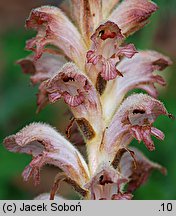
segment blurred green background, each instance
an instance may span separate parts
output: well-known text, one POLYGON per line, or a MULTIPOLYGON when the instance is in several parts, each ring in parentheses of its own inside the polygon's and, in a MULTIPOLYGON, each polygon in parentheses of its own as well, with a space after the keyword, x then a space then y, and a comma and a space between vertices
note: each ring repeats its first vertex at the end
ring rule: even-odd
MULTIPOLYGON (((37 115, 36 112, 36 100, 35 95, 37 92, 37 87, 32 87, 29 83, 29 77, 23 74, 19 66, 15 64, 17 60, 26 56, 28 52, 24 51, 25 41, 35 35, 35 32, 26 31, 24 27, 25 18, 28 16, 31 9, 41 5, 48 4, 55 5, 59 4, 59 1, 47 1, 37 0, 33 1, 15 0, 7 0, 3 3, 1 0, 0 7, 0 77, 0 143, 2 143, 3 138, 16 132, 30 122, 37 121, 46 122, 58 128, 59 130, 64 131, 66 126, 65 115, 65 107, 62 102, 54 105, 49 105, 37 115)), ((160 116, 155 125, 165 133, 165 140, 162 142, 154 139, 156 146, 156 151, 152 152, 148 152, 144 146, 134 141, 133 144, 141 149, 151 159, 161 164, 167 168, 168 172, 167 176, 163 176, 157 172, 153 172, 147 183, 135 192, 135 199, 176 199, 176 153, 175 149, 176 143, 176 121, 160 116)), ((52 167, 46 167, 42 169, 41 178, 41 184, 36 188, 31 181, 24 183, 21 177, 21 172, 30 160, 30 156, 19 154, 15 154, 8 152, 0 144, 0 199, 31 199, 40 193, 49 191, 55 175, 59 169, 52 167)), ((155 0, 160 9, 151 17, 151 23, 128 39, 128 42, 133 42, 138 49, 153 49, 161 52, 171 57, 172 61, 176 64, 176 44, 175 40, 176 36, 176 0, 155 0)), ((167 82, 166 88, 159 88, 160 94, 159 99, 164 102, 169 112, 176 116, 176 66, 174 63, 171 67, 162 72, 167 82)), ((62 195, 72 198, 77 198, 67 186, 66 190, 62 190, 62 195)))

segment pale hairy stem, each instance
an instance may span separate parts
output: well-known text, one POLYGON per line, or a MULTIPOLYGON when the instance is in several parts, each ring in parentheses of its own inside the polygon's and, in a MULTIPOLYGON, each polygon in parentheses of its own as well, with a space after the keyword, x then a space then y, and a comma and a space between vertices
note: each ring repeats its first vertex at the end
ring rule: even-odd
POLYGON ((102 136, 96 136, 95 138, 90 141, 87 141, 86 146, 88 157, 88 165, 90 173, 90 176, 93 176, 95 173, 97 168, 98 168, 100 158, 99 160, 99 148, 102 140, 102 136))

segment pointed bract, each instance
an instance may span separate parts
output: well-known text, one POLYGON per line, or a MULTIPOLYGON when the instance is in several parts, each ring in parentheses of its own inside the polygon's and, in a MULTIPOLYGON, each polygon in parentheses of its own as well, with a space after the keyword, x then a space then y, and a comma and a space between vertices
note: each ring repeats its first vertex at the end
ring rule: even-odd
POLYGON ((166 169, 160 165, 151 161, 144 156, 140 151, 135 148, 129 148, 134 152, 135 156, 135 165, 133 158, 127 153, 125 153, 122 157, 119 165, 119 169, 121 170, 123 175, 127 178, 129 178, 129 180, 127 190, 128 193, 131 193, 147 181, 150 174, 152 170, 156 169, 160 171, 162 174, 166 174, 166 169))
POLYGON ((86 42, 86 43, 89 47, 90 43, 90 37, 93 32, 98 26, 100 22, 102 19, 102 9, 101 0, 70 0, 71 8, 72 8, 71 15, 72 18, 75 22, 79 28, 80 32, 81 32, 82 36, 86 42))

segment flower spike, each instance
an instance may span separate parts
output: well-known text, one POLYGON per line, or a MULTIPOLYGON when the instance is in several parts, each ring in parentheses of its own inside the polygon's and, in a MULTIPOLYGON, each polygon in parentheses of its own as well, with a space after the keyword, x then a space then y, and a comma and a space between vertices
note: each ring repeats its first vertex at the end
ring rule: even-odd
POLYGON ((57 194, 62 182, 70 184, 84 199, 101 200, 129 200, 133 198, 133 192, 145 182, 154 168, 165 174, 167 169, 147 159, 141 152, 134 148, 130 148, 129 145, 133 139, 143 142, 149 151, 153 151, 155 146, 151 136, 155 136, 159 140, 164 140, 164 133, 153 125, 158 116, 163 115, 173 117, 167 111, 164 105, 157 99, 158 93, 155 84, 166 85, 165 80, 159 74, 153 72, 163 70, 172 63, 169 58, 155 51, 137 51, 134 44, 125 44, 126 38, 147 24, 149 18, 157 9, 157 5, 149 0, 65 0, 62 4, 63 10, 50 6, 44 6, 32 10, 26 22, 26 28, 37 30, 37 35, 26 42, 26 49, 33 51, 31 55, 18 61, 25 74, 30 74, 32 84, 39 84, 37 98, 38 112, 49 103, 54 103, 61 99, 69 106, 72 119, 66 130, 66 135, 74 144, 85 143, 87 156, 85 161, 77 149, 51 126, 40 123, 34 123, 24 128, 16 134, 5 138, 4 145, 10 152, 25 153, 32 156, 32 160, 23 172, 23 177, 26 182, 32 175, 36 185, 40 180, 40 170, 46 164, 51 164, 62 170, 56 176, 49 194, 44 194, 35 198, 57 200, 62 199, 57 194), (140 89, 148 94, 134 94, 129 91, 140 89), (81 132, 79 137, 77 132, 81 132))

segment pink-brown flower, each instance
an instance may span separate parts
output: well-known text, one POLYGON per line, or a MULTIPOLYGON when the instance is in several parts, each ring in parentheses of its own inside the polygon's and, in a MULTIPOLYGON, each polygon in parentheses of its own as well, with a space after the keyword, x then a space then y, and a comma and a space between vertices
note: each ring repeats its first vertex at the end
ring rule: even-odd
POLYGON ((38 112, 49 103, 55 103, 62 98, 69 107, 86 144, 88 160, 88 164, 76 148, 63 136, 50 126, 42 123, 34 123, 27 126, 16 134, 5 138, 4 145, 9 151, 25 153, 32 155, 32 162, 24 169, 23 178, 27 181, 32 175, 37 185, 40 179, 40 169, 46 164, 55 165, 63 171, 56 176, 50 194, 44 194, 36 199, 60 199, 56 194, 60 187, 61 182, 64 181, 72 185, 77 192, 85 199, 110 199, 114 200, 125 199, 132 199, 134 190, 144 183, 153 169, 158 169, 165 174, 165 169, 161 166, 148 160, 142 153, 135 148, 128 148, 133 138, 143 143, 152 152, 155 148, 151 135, 163 141, 165 134, 152 125, 159 115, 170 116, 162 103, 156 99, 158 94, 154 83, 165 85, 164 79, 159 75, 154 74, 155 71, 161 71, 172 63, 169 58, 155 51, 137 51, 133 44, 125 44, 125 39, 148 23, 148 19, 157 8, 156 4, 148 0, 124 0, 120 3, 116 0, 107 1, 103 0, 70 0, 65 3, 65 13, 57 7, 44 6, 32 10, 26 22, 26 27, 37 30, 37 36, 27 42, 26 49, 34 51, 32 55, 18 61, 25 74, 31 74, 31 82, 39 85, 39 92, 37 96, 38 112), (145 91, 149 94, 136 94, 126 95, 132 90, 137 88, 145 91))

